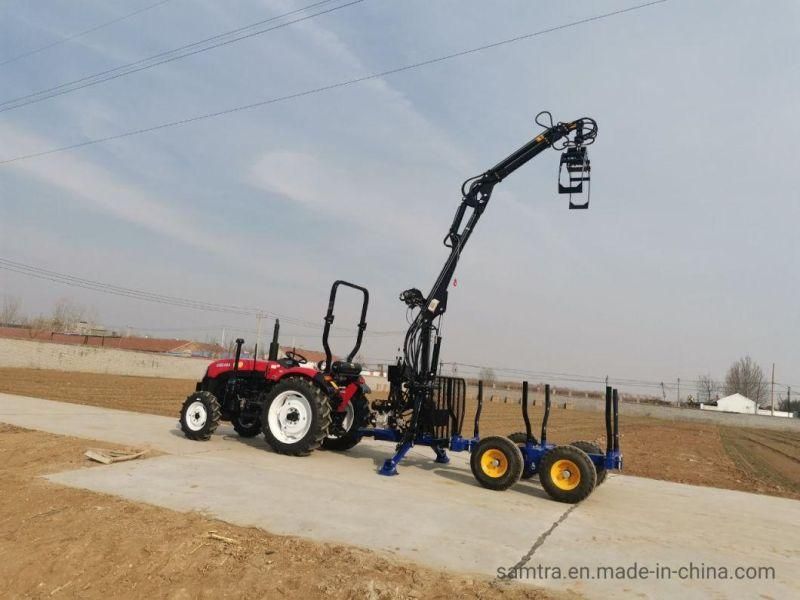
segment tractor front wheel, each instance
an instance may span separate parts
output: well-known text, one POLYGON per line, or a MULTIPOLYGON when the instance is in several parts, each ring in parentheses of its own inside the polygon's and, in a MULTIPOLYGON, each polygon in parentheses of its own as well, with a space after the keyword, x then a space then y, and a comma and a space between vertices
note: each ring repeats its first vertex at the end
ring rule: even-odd
POLYGON ((522 474, 524 463, 522 455, 518 446, 508 438, 500 436, 492 436, 480 440, 472 452, 470 462, 472 473, 481 485, 489 489, 500 491, 507 489, 519 481, 522 474))
POLYGON ((278 382, 264 397, 264 411, 261 420, 263 432, 267 442, 277 453, 296 456, 305 456, 317 449, 328 433, 331 421, 329 401, 321 389, 310 380, 294 377, 278 382))
POLYGON ((217 428, 221 418, 221 409, 219 403, 214 395, 207 391, 199 391, 188 396, 184 402, 180 414, 180 426, 186 437, 190 439, 204 441, 208 440, 217 428))
POLYGON ((589 496, 596 484, 597 474, 593 463, 587 454, 579 448, 572 446, 557 446, 543 456, 538 466, 538 471, 543 488, 554 500, 567 503, 577 503, 589 496))

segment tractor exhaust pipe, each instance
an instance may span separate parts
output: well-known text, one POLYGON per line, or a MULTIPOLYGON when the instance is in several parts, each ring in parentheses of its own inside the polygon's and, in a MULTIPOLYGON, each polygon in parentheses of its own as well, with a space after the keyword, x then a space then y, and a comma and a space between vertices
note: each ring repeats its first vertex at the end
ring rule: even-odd
POLYGON ((235 342, 236 346, 235 358, 233 368, 233 373, 234 377, 238 373, 242 347, 244 343, 244 339, 238 337, 235 342))
POLYGON ((280 326, 279 319, 276 318, 274 327, 272 340, 269 347, 268 360, 271 361, 277 361, 278 357, 279 349, 279 342, 278 344, 279 332, 280 326))

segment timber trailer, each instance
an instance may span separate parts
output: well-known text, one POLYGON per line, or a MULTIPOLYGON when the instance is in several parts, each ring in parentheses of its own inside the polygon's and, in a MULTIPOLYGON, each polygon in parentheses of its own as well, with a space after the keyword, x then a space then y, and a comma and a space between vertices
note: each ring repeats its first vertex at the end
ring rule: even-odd
POLYGON ((379 468, 380 475, 396 475, 398 465, 414 445, 431 446, 438 463, 450 462, 446 450, 471 452, 471 470, 480 484, 489 489, 504 490, 523 478, 538 474, 545 490, 555 500, 574 503, 586 498, 610 470, 622 468, 618 428, 618 394, 609 387, 606 391, 606 447, 605 452, 591 442, 574 442, 568 445, 554 445, 547 441, 546 431, 550 410, 550 387, 545 388, 546 408, 539 441, 532 435, 528 411, 528 383, 523 383, 522 404, 525 433, 479 438, 479 420, 482 407, 482 385, 479 386, 477 413, 472 437, 461 437, 465 408, 466 384, 464 379, 441 376, 437 371, 442 340, 440 324, 447 307, 448 291, 460 256, 487 206, 495 186, 519 168, 549 148, 563 152, 560 160, 558 192, 569 195, 569 209, 587 209, 589 204, 590 165, 586 147, 594 142, 597 134, 596 120, 586 117, 570 122, 553 123, 552 115, 546 110, 535 117, 543 131, 486 172, 466 180, 462 186, 462 200, 443 243, 451 251, 431 290, 426 296, 417 288, 406 289, 399 297, 415 315, 405 336, 402 356, 389 369, 390 390, 387 401, 373 401, 369 426, 358 431, 361 436, 397 443, 396 453, 379 468), (586 191, 585 203, 572 198, 586 191))

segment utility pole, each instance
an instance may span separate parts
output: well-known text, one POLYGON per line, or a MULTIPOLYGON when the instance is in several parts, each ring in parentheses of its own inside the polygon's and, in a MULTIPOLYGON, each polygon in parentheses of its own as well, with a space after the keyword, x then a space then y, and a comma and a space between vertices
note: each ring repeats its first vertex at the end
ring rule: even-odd
POLYGON ((680 406, 680 377, 678 377, 677 380, 677 405, 680 406))
POLYGON ((664 402, 666 402, 666 395, 665 386, 664 382, 661 382, 662 397, 664 402))
POLYGON ((225 327, 222 328, 220 343, 220 345, 224 350, 225 346, 225 333, 226 335, 225 327))
POLYGON ((788 386, 787 393, 787 412, 789 413, 790 417, 790 419, 792 414, 791 407, 791 386, 788 386))
POLYGON ((775 364, 773 361, 772 365, 771 384, 771 416, 774 416, 775 403, 774 396, 775 374, 775 364))

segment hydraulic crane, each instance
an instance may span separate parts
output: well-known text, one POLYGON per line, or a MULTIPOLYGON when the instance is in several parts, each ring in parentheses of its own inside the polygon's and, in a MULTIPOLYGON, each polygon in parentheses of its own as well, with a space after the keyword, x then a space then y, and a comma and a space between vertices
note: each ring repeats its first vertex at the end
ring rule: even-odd
MULTIPOLYGON (((583 117, 574 121, 553 123, 552 115, 546 111, 537 114, 536 121, 544 130, 490 169, 462 183, 462 199, 443 243, 450 252, 435 282, 426 296, 417 288, 406 289, 399 297, 409 308, 417 312, 406 333, 403 348, 403 357, 390 375, 390 381, 393 388, 387 408, 397 416, 404 411, 411 410, 410 421, 404 424, 395 457, 386 461, 381 474, 396 474, 396 466, 414 444, 429 438, 440 462, 446 461, 443 441, 430 434, 436 422, 433 397, 437 381, 437 367, 442 340, 439 325, 447 309, 448 293, 460 256, 488 205, 495 186, 528 162, 550 148, 562 151, 559 170, 558 193, 570 195, 569 209, 587 209, 589 204, 588 195, 591 169, 586 147, 594 142, 597 134, 597 123, 593 118, 583 117), (573 196, 583 192, 586 185, 587 200, 581 204, 573 200, 573 196)), ((455 444, 447 443, 452 450, 471 449, 470 440, 463 440, 467 447, 460 447, 457 439, 455 444)), ((364 432, 379 439, 390 439, 385 435, 364 432)))

